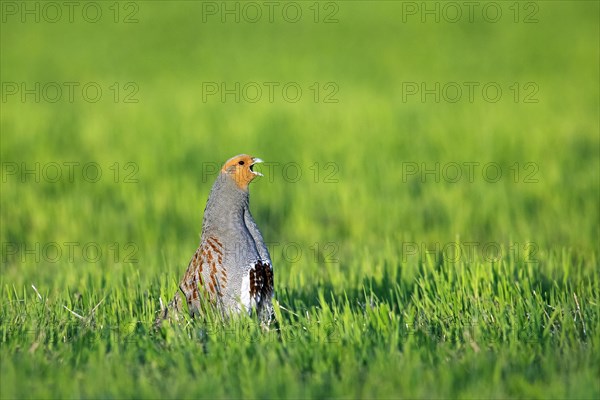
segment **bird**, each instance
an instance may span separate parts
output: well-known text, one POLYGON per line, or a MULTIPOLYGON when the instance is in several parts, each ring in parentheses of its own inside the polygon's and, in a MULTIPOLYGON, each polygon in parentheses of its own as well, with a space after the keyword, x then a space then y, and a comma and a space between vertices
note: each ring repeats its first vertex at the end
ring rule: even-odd
POLYGON ((224 163, 211 189, 204 212, 200 243, 192 257, 179 284, 179 289, 165 308, 161 303, 161 310, 154 324, 159 325, 165 319, 179 319, 183 311, 183 301, 186 301, 189 315, 193 317, 205 315, 206 307, 214 307, 226 318, 246 311, 250 316, 255 311, 261 324, 268 327, 273 318, 273 307, 272 302, 274 295, 273 267, 267 246, 249 208, 249 184, 258 176, 263 176, 260 172, 253 170, 255 165, 264 161, 259 158, 241 154, 231 158, 224 163))

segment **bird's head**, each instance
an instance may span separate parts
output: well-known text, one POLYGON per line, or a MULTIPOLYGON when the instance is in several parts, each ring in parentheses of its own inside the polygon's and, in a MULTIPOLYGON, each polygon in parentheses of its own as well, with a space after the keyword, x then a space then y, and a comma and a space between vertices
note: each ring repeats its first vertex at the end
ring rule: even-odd
POLYGON ((246 191, 248 190, 248 184, 257 176, 262 176, 262 174, 253 170, 255 164, 263 162, 260 158, 253 157, 245 154, 241 154, 233 157, 226 161, 221 170, 221 173, 233 179, 239 188, 246 191))

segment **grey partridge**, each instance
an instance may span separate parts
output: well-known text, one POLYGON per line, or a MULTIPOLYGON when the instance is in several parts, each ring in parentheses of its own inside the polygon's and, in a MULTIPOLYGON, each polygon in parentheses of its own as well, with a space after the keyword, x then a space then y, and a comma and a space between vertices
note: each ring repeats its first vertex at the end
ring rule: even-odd
POLYGON ((249 194, 248 185, 255 177, 263 175, 253 170, 254 165, 263 161, 245 154, 241 154, 229 159, 223 166, 211 190, 205 209, 200 244, 190 261, 173 300, 161 312, 157 319, 157 325, 164 319, 171 318, 170 313, 177 319, 182 310, 183 298, 187 303, 188 311, 191 316, 202 315, 206 306, 214 307, 225 317, 244 311, 250 314, 255 310, 261 323, 268 325, 271 321, 273 312, 272 299, 274 295, 273 268, 268 249, 249 209, 249 194))

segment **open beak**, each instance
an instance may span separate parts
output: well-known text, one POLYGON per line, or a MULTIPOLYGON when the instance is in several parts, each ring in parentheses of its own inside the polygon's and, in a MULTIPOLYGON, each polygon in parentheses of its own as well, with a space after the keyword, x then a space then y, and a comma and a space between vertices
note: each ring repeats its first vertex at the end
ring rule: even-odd
POLYGON ((263 174, 259 172, 253 170, 254 165, 259 163, 263 163, 264 162, 262 159, 253 157, 252 159, 252 163, 249 167, 251 172, 255 175, 259 176, 263 176, 263 174))

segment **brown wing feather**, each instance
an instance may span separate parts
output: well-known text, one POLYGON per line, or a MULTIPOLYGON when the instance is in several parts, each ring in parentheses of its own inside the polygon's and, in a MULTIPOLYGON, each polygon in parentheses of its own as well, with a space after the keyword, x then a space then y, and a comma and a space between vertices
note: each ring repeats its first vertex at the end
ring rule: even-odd
POLYGON ((199 314, 201 310, 202 297, 203 298, 214 304, 222 295, 223 289, 227 282, 227 273, 223 267, 222 261, 223 253, 222 245, 216 238, 210 237, 201 243, 191 260, 184 276, 180 284, 180 288, 186 298, 190 315, 199 314))

